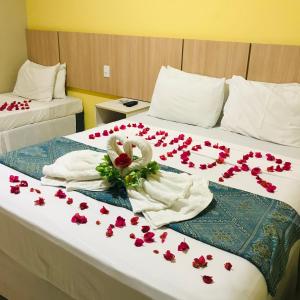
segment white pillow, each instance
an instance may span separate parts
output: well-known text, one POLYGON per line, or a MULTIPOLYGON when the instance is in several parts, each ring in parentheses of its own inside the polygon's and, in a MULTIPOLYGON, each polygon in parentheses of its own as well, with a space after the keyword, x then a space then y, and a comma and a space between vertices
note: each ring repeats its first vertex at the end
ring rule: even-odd
POLYGON ((149 115, 168 120, 206 127, 211 127, 215 125, 219 117, 223 105, 224 97, 224 93, 225 79, 216 78, 188 73, 169 67, 162 66, 157 79, 152 98, 151 105, 149 111, 149 115))
POLYGON ((54 87, 57 71, 59 64, 52 66, 48 67, 36 64, 28 60, 21 66, 19 70, 17 79, 15 87, 13 93, 16 95, 27 98, 42 101, 52 101, 54 87))
POLYGON ((225 129, 264 140, 290 146, 300 147, 300 84, 295 83, 287 84, 279 84, 248 81, 241 77, 237 76, 233 76, 233 78, 227 81, 229 84, 229 97, 224 108, 224 116, 221 122, 221 126, 225 129))
POLYGON ((60 64, 58 70, 56 77, 56 79, 54 89, 54 93, 53 98, 56 99, 63 99, 66 97, 65 90, 66 72, 66 64, 64 63, 65 64, 60 64))

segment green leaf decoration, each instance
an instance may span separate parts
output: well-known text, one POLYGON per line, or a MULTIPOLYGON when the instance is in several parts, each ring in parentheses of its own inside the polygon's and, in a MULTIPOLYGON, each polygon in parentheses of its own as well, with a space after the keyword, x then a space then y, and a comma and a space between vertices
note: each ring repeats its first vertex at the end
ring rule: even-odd
MULTIPOLYGON (((139 169, 134 169, 124 176, 122 176, 120 170, 114 167, 108 155, 105 155, 102 160, 102 161, 96 168, 102 178, 106 180, 113 186, 121 187, 125 185, 128 188, 132 188, 137 189, 142 186, 143 181, 147 179, 150 175, 155 174, 161 169, 158 163, 154 161, 152 161, 145 166, 139 169)), ((133 159, 137 159, 136 155, 133 159)))

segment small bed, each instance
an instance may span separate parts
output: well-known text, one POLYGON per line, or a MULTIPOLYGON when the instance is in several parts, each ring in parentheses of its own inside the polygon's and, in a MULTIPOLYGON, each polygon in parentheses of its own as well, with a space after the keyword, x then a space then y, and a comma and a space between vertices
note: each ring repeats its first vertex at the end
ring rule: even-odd
POLYGON ((21 148, 22 147, 43 142, 55 137, 62 136, 74 133, 83 129, 82 101, 78 98, 67 96, 63 99, 54 99, 49 102, 43 102, 21 98, 11 93, 7 93, 3 94, 0 94, 0 108, 6 102, 8 107, 12 102, 19 103, 19 109, 10 111, 6 110, 0 111, 0 153, 4 153, 21 148), (23 102, 28 103, 28 110, 23 102))

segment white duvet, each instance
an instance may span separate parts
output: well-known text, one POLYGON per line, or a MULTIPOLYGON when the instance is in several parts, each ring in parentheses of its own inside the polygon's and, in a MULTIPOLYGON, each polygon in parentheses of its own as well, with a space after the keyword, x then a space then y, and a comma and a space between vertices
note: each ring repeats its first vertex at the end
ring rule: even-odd
MULTIPOLYGON (((271 298, 268 294, 265 279, 256 267, 244 259, 167 229, 168 237, 163 245, 160 241, 138 248, 134 247, 132 240, 127 236, 131 233, 139 234, 139 230, 129 226, 116 230, 114 238, 106 238, 105 231, 109 223, 113 223, 118 215, 124 217, 128 223, 133 214, 128 210, 104 204, 110 211, 109 215, 102 216, 98 213, 103 204, 81 194, 74 192, 67 194, 75 200, 72 206, 67 206, 64 201, 53 197, 57 188, 40 186, 40 182, 23 175, 4 166, 0 166, 0 181, 3 186, 0 201, 0 213, 9 218, 11 222, 0 223, 1 250, 35 274, 43 278, 75 299, 99 299, 99 294, 104 299, 109 299, 109 289, 95 279, 103 273, 153 299, 226 299, 230 300, 251 299, 263 300, 271 298), (32 186, 39 188, 45 196, 46 206, 38 207, 33 205, 33 194, 28 191, 22 193, 22 199, 10 193, 7 187, 8 178, 10 174, 18 175, 32 186), (80 270, 76 271, 76 266, 70 265, 63 255, 54 257, 43 245, 42 239, 51 240, 57 252, 67 251, 80 259, 80 270), (87 224, 78 226, 70 222, 71 217, 77 212, 79 203, 84 201, 88 203, 89 209, 82 212, 89 220, 87 224), (210 254, 214 257, 205 270, 192 269, 191 263, 194 257, 210 254), (20 240, 16 227, 21 222, 28 233, 32 230, 41 234, 27 239, 25 234, 20 240), (176 264, 165 261, 161 254, 169 249, 176 254, 176 264), (189 252, 185 254, 177 252, 177 245, 184 240, 191 246, 189 252), (202 282, 201 274, 213 276, 215 283, 208 286, 202 282), (229 272, 222 267, 227 260, 233 264, 233 270, 229 272), (98 218, 103 223, 99 226, 94 225, 98 218), (152 253, 156 248, 161 252, 156 255, 152 253), (92 264, 94 272, 89 272, 92 264), (18 239, 17 244, 11 241, 18 239)), ((292 162, 293 171, 274 175, 263 174, 269 180, 279 188, 273 196, 263 190, 248 173, 240 174, 224 182, 225 184, 265 196, 270 196, 290 204, 300 213, 299 197, 300 193, 300 160, 299 150, 251 140, 247 149, 247 138, 244 139, 245 146, 240 146, 244 138, 212 129, 204 132, 193 126, 185 126, 181 128, 175 123, 163 121, 147 117, 136 116, 133 119, 143 122, 153 128, 154 123, 162 124, 172 136, 171 128, 195 134, 202 142, 206 137, 200 137, 199 130, 203 136, 212 135, 216 140, 231 148, 231 158, 232 162, 251 149, 269 152, 283 159, 287 159, 292 162)), ((281 285, 280 291, 286 287, 290 288, 297 279, 292 277, 298 262, 299 243, 293 247, 289 263, 289 268, 281 285)), ((92 130, 73 135, 69 138, 97 147, 104 148, 106 142, 105 138, 90 140, 87 135, 96 131, 92 130)), ((211 169, 200 174, 211 180, 216 181, 229 165, 211 169)), ((210 161, 216 154, 212 150, 204 152, 204 156, 195 155, 192 160, 202 162, 210 161)), ((196 172, 177 161, 170 159, 163 163, 191 173, 196 172)), ((154 159, 160 162, 159 155, 163 152, 167 152, 165 148, 154 152, 154 159)), ((140 220, 140 225, 146 225, 146 220, 140 220)), ((117 124, 127 123, 127 120, 118 122, 117 124)), ((157 236, 165 230, 158 230, 157 236)), ((112 128, 110 123, 106 128, 112 128)), ((280 293, 276 298, 281 299, 280 293)))

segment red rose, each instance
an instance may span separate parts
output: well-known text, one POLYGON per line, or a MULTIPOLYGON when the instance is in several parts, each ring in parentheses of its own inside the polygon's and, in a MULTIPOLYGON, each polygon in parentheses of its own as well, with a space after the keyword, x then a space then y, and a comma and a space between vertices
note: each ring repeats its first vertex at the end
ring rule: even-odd
POLYGON ((116 167, 121 168, 125 168, 129 166, 132 162, 131 158, 125 153, 121 153, 115 160, 114 162, 116 167))
POLYGON ((39 199, 34 201, 34 204, 38 206, 42 206, 45 205, 45 200, 41 197, 39 197, 39 199))

